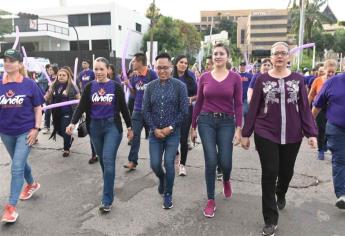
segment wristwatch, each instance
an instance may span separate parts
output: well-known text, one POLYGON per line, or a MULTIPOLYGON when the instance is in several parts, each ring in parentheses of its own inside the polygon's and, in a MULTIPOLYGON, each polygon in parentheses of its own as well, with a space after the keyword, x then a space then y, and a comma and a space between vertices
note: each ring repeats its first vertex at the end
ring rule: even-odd
POLYGON ((173 126, 172 126, 167 127, 171 130, 169 131, 173 131, 173 126))
POLYGON ((39 132, 41 131, 41 128, 37 127, 32 128, 35 129, 39 132))

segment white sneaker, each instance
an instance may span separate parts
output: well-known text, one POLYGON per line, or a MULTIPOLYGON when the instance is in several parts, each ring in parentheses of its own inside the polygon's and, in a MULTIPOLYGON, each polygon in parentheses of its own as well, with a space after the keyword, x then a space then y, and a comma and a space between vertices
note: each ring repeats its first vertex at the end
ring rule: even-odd
POLYGON ((187 175, 186 171, 186 167, 184 165, 180 164, 179 167, 179 176, 186 176, 187 175))
POLYGON ((344 195, 340 197, 339 197, 337 201, 336 202, 336 206, 340 209, 345 209, 345 195, 344 195))
POLYGON ((49 134, 50 132, 50 128, 44 128, 42 132, 42 134, 49 134))

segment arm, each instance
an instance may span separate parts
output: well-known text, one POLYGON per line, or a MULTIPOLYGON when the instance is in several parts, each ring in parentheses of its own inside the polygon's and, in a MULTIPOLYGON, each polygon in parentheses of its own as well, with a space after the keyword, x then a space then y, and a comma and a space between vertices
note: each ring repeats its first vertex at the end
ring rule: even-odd
POLYGON ((317 130, 315 122, 312 116, 312 115, 309 104, 307 95, 307 91, 306 91, 303 78, 301 76, 299 87, 299 93, 298 106, 300 113, 301 122, 302 128, 304 134, 307 138, 312 137, 316 137, 317 135, 317 130))
POLYGON ((156 127, 153 121, 152 116, 153 118, 152 109, 152 105, 150 99, 151 101, 151 90, 153 89, 153 85, 152 83, 148 85, 144 93, 143 102, 143 115, 146 122, 149 125, 150 129, 154 131, 156 128, 156 127))
POLYGON ((78 122, 82 115, 86 110, 87 106, 90 101, 90 97, 91 83, 89 83, 85 88, 84 92, 81 97, 78 105, 76 110, 75 111, 71 120, 71 124, 76 125, 74 124, 78 123, 78 122))
POLYGON ((331 81, 326 81, 324 85, 322 87, 320 92, 316 98, 314 104, 313 103, 312 114, 314 118, 316 118, 318 114, 321 110, 321 109, 326 107, 327 104, 329 99, 328 90, 330 82, 331 81))
POLYGON ((131 120, 127 105, 126 104, 124 91, 123 91, 122 87, 115 84, 116 88, 116 99, 118 99, 119 109, 121 113, 124 120, 125 120, 126 126, 127 128, 131 128, 131 120))
POLYGON ((241 128, 242 126, 243 102, 242 97, 243 99, 243 92, 241 79, 239 75, 236 75, 235 79, 234 89, 234 93, 233 97, 234 101, 234 110, 235 114, 236 126, 237 127, 241 128))
POLYGON ((176 126, 179 126, 188 114, 189 111, 188 106, 189 102, 188 101, 187 89, 186 85, 181 83, 181 85, 177 84, 179 91, 178 105, 179 109, 178 114, 173 124, 171 124, 175 130, 176 126))
POLYGON ((201 111, 203 105, 204 97, 203 91, 204 89, 204 83, 205 77, 203 76, 201 76, 199 83, 199 88, 198 86, 197 94, 196 103, 194 107, 192 121, 192 127, 195 131, 197 124, 197 118, 199 115, 201 111))
POLYGON ((247 93, 247 97, 248 105, 250 102, 252 97, 253 91, 253 89, 249 87, 247 93))
POLYGON ((257 115, 259 112, 262 100, 262 95, 263 97, 262 90, 262 79, 258 78, 253 90, 253 93, 251 101, 249 108, 242 131, 242 136, 245 137, 250 137, 254 130, 254 127, 257 115))

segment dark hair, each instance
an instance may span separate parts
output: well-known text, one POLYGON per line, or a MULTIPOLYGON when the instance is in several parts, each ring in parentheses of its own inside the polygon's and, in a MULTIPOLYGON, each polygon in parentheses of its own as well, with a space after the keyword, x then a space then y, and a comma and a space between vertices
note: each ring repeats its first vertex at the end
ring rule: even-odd
POLYGON ((45 67, 46 70, 50 68, 51 67, 53 67, 49 64, 46 64, 45 67))
POLYGON ((270 59, 271 58, 266 58, 262 59, 261 65, 262 64, 263 64, 267 62, 269 62, 272 66, 272 63, 270 59))
MULTIPOLYGON (((114 79, 116 77, 115 66, 114 64, 109 64, 109 65, 108 69, 109 67, 113 72, 112 78, 109 79, 114 79)), ((110 76, 109 73, 108 76, 110 76)))
POLYGON ((210 55, 206 57, 206 61, 208 59, 212 60, 212 55, 210 55))
POLYGON ((228 58, 230 55, 230 53, 228 48, 226 47, 225 46, 223 43, 218 43, 214 45, 213 49, 218 48, 216 47, 220 47, 224 48, 225 52, 226 51, 228 58))
POLYGON ((84 58, 82 61, 83 62, 87 62, 91 67, 91 63, 89 59, 84 58))
POLYGON ((106 58, 102 57, 99 57, 95 59, 95 62, 101 62, 105 64, 108 69, 110 64, 109 62, 106 58))
POLYGON ((158 59, 163 59, 164 58, 168 59, 169 62, 171 62, 171 56, 167 53, 163 52, 165 53, 161 53, 155 58, 156 62, 158 59))
MULTIPOLYGON (((174 61, 173 70, 173 76, 174 78, 178 78, 178 76, 177 65, 180 60, 185 58, 187 59, 187 63, 188 63, 188 59, 186 55, 179 55, 179 57, 178 55, 174 61)), ((184 72, 184 77, 188 77, 188 65, 187 68, 184 72)))
POLYGON ((58 73, 59 68, 56 66, 52 66, 53 71, 55 75, 58 73))
POLYGON ((133 56, 137 59, 135 60, 142 62, 142 63, 145 67, 147 64, 147 59, 145 54, 140 52, 138 53, 137 53, 133 56))

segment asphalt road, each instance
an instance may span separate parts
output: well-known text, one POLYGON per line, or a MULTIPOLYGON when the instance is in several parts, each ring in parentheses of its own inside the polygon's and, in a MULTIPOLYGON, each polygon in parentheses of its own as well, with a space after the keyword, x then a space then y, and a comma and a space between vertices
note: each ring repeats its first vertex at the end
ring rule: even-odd
MULTIPOLYGON (((56 142, 48 140, 49 136, 40 134, 39 141, 30 154, 30 160, 35 178, 42 184, 41 189, 29 200, 18 204, 19 219, 15 224, 0 224, 0 236, 9 236, 20 235, 31 236, 79 235, 83 236, 128 235, 222 235, 246 236, 260 235, 263 224, 261 209, 260 165, 258 157, 253 147, 247 151, 235 146, 233 158, 232 184, 234 191, 233 197, 227 200, 222 196, 222 183, 217 181, 216 190, 217 213, 213 219, 203 217, 202 210, 206 201, 206 189, 204 177, 204 163, 201 145, 196 146, 189 154, 187 165, 188 176, 182 177, 176 176, 173 196, 174 208, 170 210, 162 210, 162 198, 157 192, 158 181, 149 167, 148 142, 142 138, 139 165, 136 171, 128 172, 122 167, 127 161, 129 147, 124 137, 118 153, 116 164, 116 195, 112 212, 106 215, 100 215, 97 208, 100 203, 102 187, 100 164, 89 165, 90 150, 88 137, 76 140, 71 150, 72 154, 67 158, 62 157, 62 141, 59 137, 56 142)), ((317 161, 316 151, 309 149, 304 142, 299 154, 292 183, 287 196, 287 207, 280 212, 280 216, 277 235, 297 236, 302 235, 328 236, 345 235, 345 212, 334 207, 335 199, 332 182, 330 154, 328 153, 325 161, 317 161)), ((10 160, 4 146, 0 143, 0 205, 4 206, 8 200, 10 181, 10 160)))

